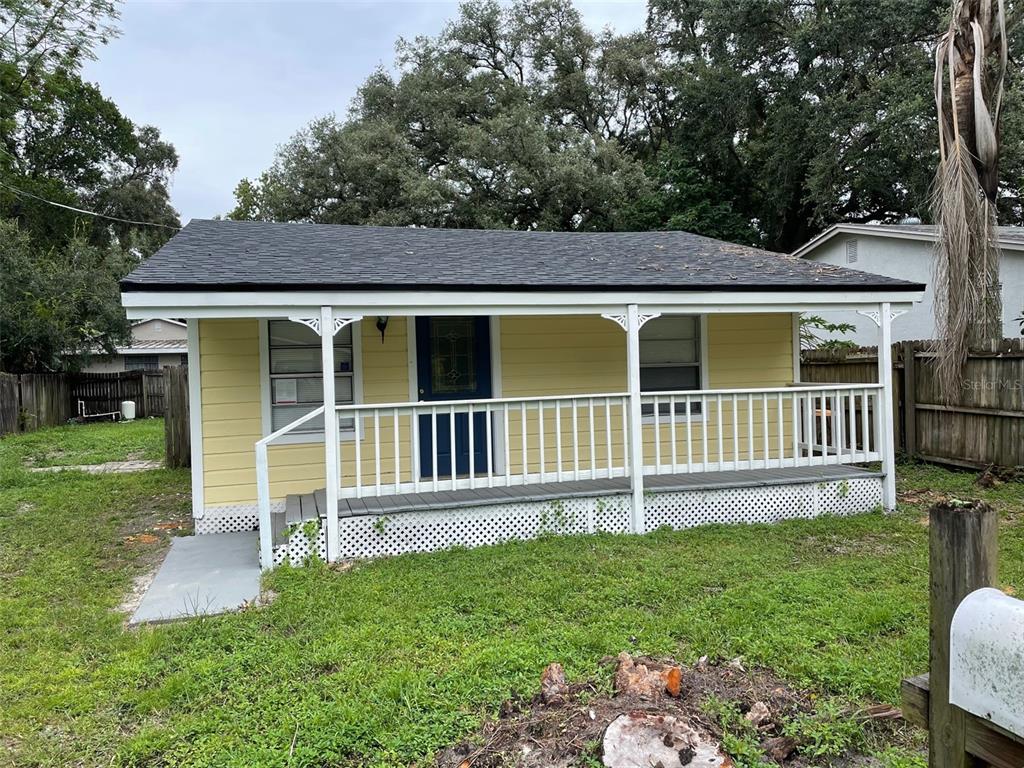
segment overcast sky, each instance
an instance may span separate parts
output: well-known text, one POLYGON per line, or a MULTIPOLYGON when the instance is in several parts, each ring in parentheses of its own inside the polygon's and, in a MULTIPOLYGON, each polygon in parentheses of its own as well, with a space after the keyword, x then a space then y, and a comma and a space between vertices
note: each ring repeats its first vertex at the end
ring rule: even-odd
MULTIPOLYGON (((84 74, 135 123, 156 125, 179 152, 180 164, 172 185, 172 201, 184 221, 227 213, 233 206, 233 188, 241 178, 256 176, 270 164, 275 148, 313 118, 331 112, 344 114, 359 85, 377 65, 392 67, 397 38, 436 34, 457 11, 457 2, 410 0, 403 2, 236 2, 191 2, 130 0, 122 7, 121 37, 98 51, 98 60, 87 64, 84 74)), ((642 27, 646 12, 643 0, 577 0, 587 24, 596 30, 608 25, 621 33, 642 27)))

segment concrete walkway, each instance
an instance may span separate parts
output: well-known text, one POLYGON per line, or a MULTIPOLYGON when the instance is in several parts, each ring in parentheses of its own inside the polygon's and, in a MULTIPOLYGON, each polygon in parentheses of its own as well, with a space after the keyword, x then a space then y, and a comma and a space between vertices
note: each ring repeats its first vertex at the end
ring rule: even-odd
POLYGON ((260 584, 260 571, 258 553, 258 531, 187 536, 173 539, 168 554, 129 623, 133 624, 223 613, 237 609, 257 598, 260 584))

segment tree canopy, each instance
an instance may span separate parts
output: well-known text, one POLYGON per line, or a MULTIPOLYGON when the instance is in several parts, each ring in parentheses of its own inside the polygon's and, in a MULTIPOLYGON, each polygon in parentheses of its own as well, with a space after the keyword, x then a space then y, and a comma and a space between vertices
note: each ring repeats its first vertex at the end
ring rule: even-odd
MULTIPOLYGON (((240 181, 231 217, 329 222, 555 229, 683 229, 787 252, 832 223, 927 218, 929 186, 936 161, 931 48, 948 10, 946 0, 825 0, 649 1, 646 30, 626 35, 588 30, 570 0, 521 0, 506 6, 490 0, 471 0, 439 35, 397 42, 396 72, 376 71, 368 77, 346 116, 317 119, 280 149, 272 166, 256 179, 240 181)), ((1004 172, 1018 190, 1024 173, 1024 125, 1006 121, 1004 172)), ((1018 192, 1003 199, 1005 224, 1024 221, 1018 192)), ((1021 100, 1021 77, 1010 77, 1007 101, 1021 100)))
POLYGON ((106 0, 59 1, 5 0, 0 5, 0 238, 4 241, 0 250, 0 370, 52 370, 79 365, 95 350, 109 351, 130 337, 116 284, 137 262, 157 249, 180 225, 169 200, 168 182, 177 164, 177 154, 154 127, 134 125, 96 86, 81 79, 81 64, 116 33, 116 5, 106 0), (97 212, 99 217, 76 212, 71 208, 97 212))

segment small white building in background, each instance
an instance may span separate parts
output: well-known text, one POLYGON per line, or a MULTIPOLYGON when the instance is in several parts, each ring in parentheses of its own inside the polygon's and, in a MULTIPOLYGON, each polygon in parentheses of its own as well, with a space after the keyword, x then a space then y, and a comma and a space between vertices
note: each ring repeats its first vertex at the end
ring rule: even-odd
POLYGON ((167 366, 187 365, 187 324, 177 320, 164 318, 154 318, 138 321, 132 325, 132 343, 128 346, 118 347, 115 355, 96 355, 83 370, 90 373, 111 373, 136 370, 160 370, 167 366))
MULTIPOLYGON (((892 324, 893 341, 937 338, 934 310, 934 283, 933 272, 936 229, 934 225, 912 224, 885 225, 881 224, 836 224, 794 252, 792 256, 861 271, 926 284, 927 288, 922 301, 892 324)), ((1014 319, 1024 314, 1024 227, 999 227, 1000 243, 1003 254, 1001 269, 1004 337, 1012 338, 1021 336, 1020 322, 1014 319)), ((850 323, 856 326, 856 331, 845 334, 833 334, 834 338, 849 340, 863 346, 877 345, 878 330, 873 321, 852 312, 820 313, 829 322, 850 323)))

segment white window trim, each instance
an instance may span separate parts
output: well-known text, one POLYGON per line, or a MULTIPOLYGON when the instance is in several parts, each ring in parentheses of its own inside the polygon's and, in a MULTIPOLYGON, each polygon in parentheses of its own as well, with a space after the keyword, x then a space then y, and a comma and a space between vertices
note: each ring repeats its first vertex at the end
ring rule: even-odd
MULTIPOLYGON (((696 315, 698 324, 699 364, 700 390, 710 390, 708 364, 708 314, 703 314, 696 315)), ((673 414, 652 414, 641 417, 641 424, 671 424, 673 414)), ((688 414, 682 419, 676 417, 675 422, 679 424, 693 423, 700 424, 706 419, 703 411, 699 414, 688 414)), ((653 392, 641 392, 642 397, 658 394, 653 392)))
MULTIPOLYGON (((259 319, 259 344, 260 354, 259 367, 262 437, 268 436, 272 431, 271 386, 269 344, 269 319, 259 319)), ((362 321, 357 321, 350 325, 352 336, 353 370, 352 374, 353 386, 353 404, 360 404, 364 402, 363 389, 362 321)), ((325 434, 321 431, 300 433, 292 432, 284 435, 274 441, 273 445, 324 444, 325 434)), ((340 430, 340 441, 345 442, 355 441, 355 430, 351 428, 340 430)))

